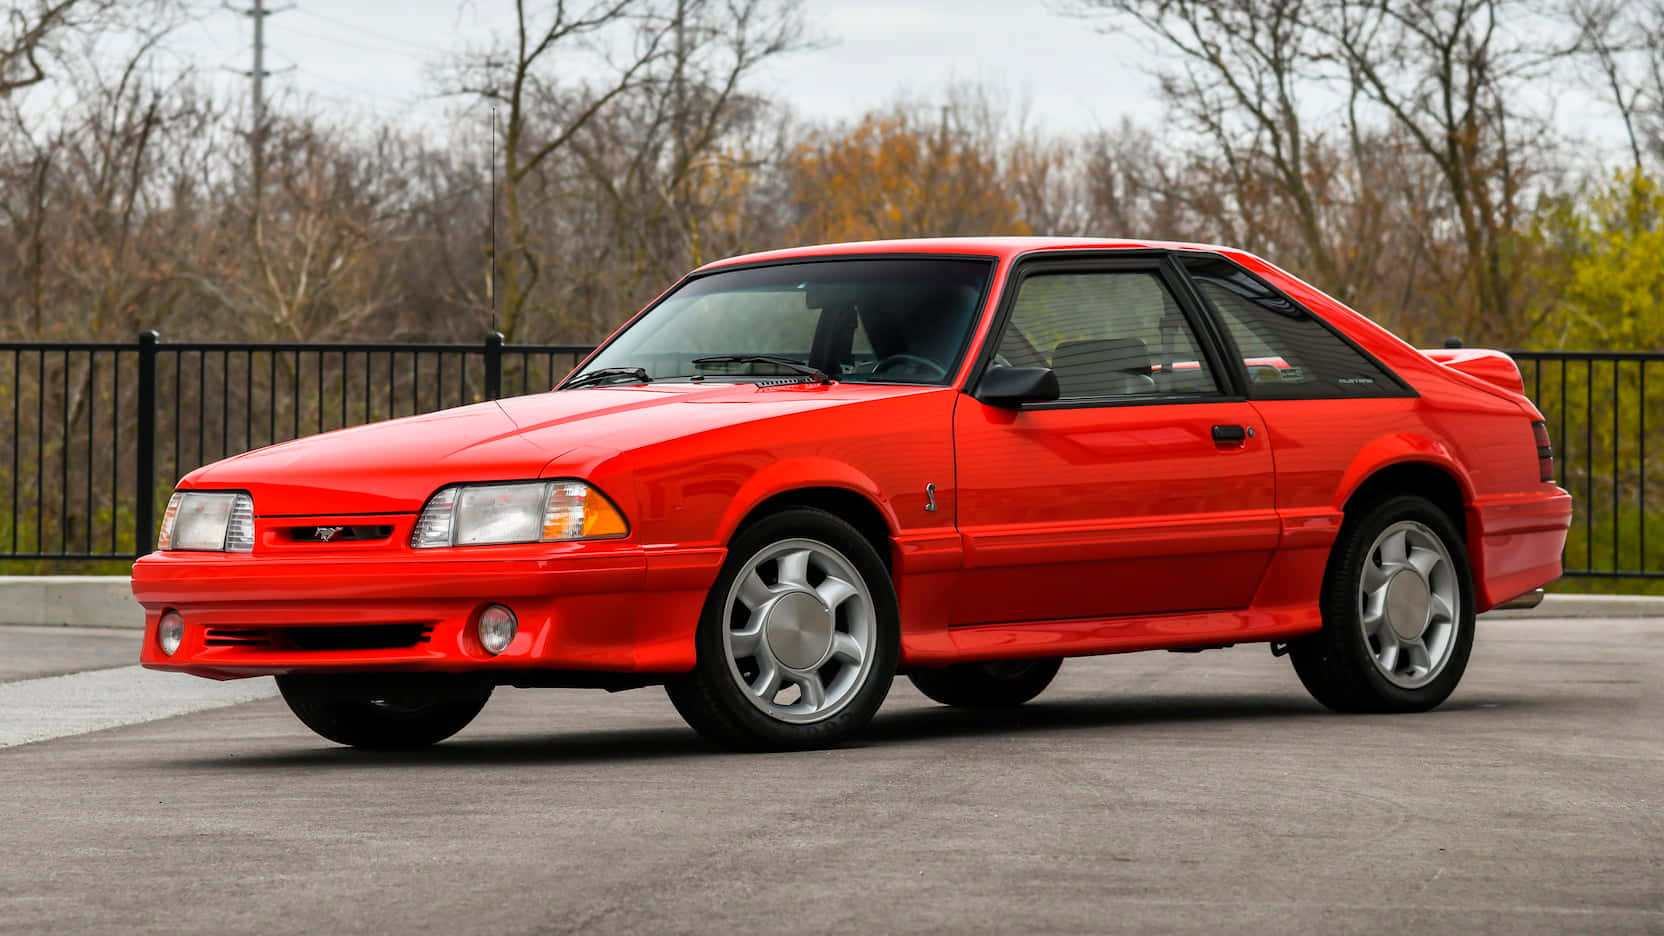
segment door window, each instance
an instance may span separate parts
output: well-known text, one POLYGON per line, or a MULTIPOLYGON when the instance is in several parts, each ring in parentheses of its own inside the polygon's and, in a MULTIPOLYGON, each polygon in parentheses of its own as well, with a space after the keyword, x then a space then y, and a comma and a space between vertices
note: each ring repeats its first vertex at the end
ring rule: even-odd
POLYGON ((1188 321, 1161 276, 1154 271, 1099 271, 1091 272, 1044 272, 1027 276, 1021 283, 1006 330, 997 350, 996 362, 1016 366, 1046 366, 1056 373, 1063 401, 1098 401, 1138 395, 1215 394, 1219 388, 1188 321))

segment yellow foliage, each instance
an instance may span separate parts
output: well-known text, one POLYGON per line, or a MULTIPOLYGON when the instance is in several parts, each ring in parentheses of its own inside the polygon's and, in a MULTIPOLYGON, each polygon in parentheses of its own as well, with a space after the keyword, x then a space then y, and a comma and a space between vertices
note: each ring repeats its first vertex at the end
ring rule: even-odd
POLYGON ((1545 314, 1534 339, 1536 346, 1651 351, 1664 350, 1664 190, 1656 179, 1631 171, 1620 173, 1609 186, 1586 201, 1557 203, 1539 222, 1536 237, 1557 244, 1563 260, 1549 275, 1557 282, 1558 301, 1545 314))
POLYGON ((817 134, 796 148, 787 161, 795 219, 791 234, 800 242, 848 241, 883 238, 938 235, 1028 234, 1031 228, 1021 219, 1018 202, 1009 193, 1009 175, 995 154, 964 133, 953 131, 945 121, 935 128, 918 128, 906 115, 870 115, 848 131, 817 134))

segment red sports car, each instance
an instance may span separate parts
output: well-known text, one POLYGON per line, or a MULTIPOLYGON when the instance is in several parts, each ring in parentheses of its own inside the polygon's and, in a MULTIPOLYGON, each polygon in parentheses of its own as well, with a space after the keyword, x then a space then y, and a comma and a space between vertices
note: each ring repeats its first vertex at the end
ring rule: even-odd
POLYGON ((552 391, 328 433, 233 457, 186 475, 168 506, 157 551, 135 563, 132 588, 147 612, 143 664, 222 680, 273 673, 290 708, 319 735, 347 745, 402 748, 435 743, 466 726, 498 685, 622 688, 661 684, 691 726, 740 748, 829 745, 867 725, 900 671, 931 699, 955 706, 1010 706, 1035 697, 1069 656, 1269 642, 1322 704, 1340 711, 1426 711, 1450 695, 1468 663, 1477 613, 1531 593, 1558 575, 1572 502, 1556 483, 1546 427, 1509 358, 1495 351, 1419 351, 1297 278, 1246 252, 1197 244, 981 237, 831 245, 743 256, 697 269, 630 321, 552 391))

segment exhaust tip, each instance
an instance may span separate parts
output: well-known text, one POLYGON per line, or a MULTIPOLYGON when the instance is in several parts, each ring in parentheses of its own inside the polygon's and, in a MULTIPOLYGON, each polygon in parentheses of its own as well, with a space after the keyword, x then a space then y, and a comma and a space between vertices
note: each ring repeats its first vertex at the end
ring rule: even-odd
POLYGON ((1495 606, 1490 610, 1526 610, 1535 608, 1541 604, 1544 598, 1545 592, 1543 588, 1537 588, 1530 592, 1523 594, 1495 606))

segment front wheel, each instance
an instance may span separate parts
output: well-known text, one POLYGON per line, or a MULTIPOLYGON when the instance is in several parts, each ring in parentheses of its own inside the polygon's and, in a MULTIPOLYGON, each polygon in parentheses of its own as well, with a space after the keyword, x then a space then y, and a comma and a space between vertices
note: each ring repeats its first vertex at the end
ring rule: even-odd
POLYGON ((1299 678, 1315 698, 1330 709, 1345 712, 1415 712, 1433 709, 1451 694, 1464 672, 1472 648, 1475 618, 1472 579, 1462 538, 1450 519, 1430 501, 1415 495, 1393 496, 1346 518, 1332 554, 1322 588, 1322 631, 1292 642, 1289 654, 1299 678))
POLYGON ((689 724, 707 738, 741 749, 795 749, 833 745, 867 725, 890 687, 899 654, 898 611, 893 587, 882 560, 869 542, 847 522, 819 509, 794 508, 766 517, 742 531, 730 545, 728 558, 710 591, 696 635, 697 661, 693 671, 666 683, 670 699, 689 724))
POLYGON ((949 706, 979 708, 997 708, 1018 706, 1031 700, 1049 686, 1059 670, 1062 660, 1058 658, 1028 660, 1006 660, 953 665, 942 669, 920 670, 909 674, 909 679, 920 692, 934 701, 949 706))
POLYGON ((428 747, 457 733, 477 716, 491 696, 491 685, 464 685, 403 689, 355 689, 347 677, 323 677, 291 675, 276 677, 280 692, 293 713, 309 728, 322 737, 343 745, 374 750, 413 750, 428 747))

